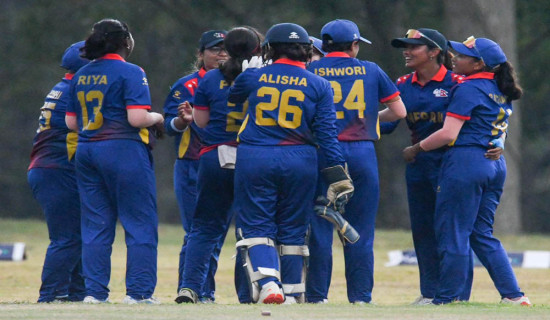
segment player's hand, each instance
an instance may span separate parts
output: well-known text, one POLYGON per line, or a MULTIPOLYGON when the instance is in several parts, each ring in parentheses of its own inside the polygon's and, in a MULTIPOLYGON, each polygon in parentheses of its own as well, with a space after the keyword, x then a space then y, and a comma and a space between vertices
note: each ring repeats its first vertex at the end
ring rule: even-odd
POLYGON ((193 109, 190 102, 189 101, 185 101, 178 105, 178 116, 185 125, 187 125, 193 121, 193 118, 192 113, 193 109))
POLYGON ((320 171, 322 175, 329 186, 327 192, 327 198, 330 203, 334 208, 336 210, 342 213, 346 212, 345 211, 345 206, 350 199, 353 195, 354 189, 353 183, 345 168, 340 165, 329 167, 320 171))
POLYGON ((489 147, 490 147, 485 154, 485 158, 492 160, 498 160, 503 153, 504 149, 504 143, 503 139, 498 138, 500 139, 495 139, 490 142, 489 143, 489 147))
POLYGON ((263 65, 263 60, 261 56, 254 56, 249 60, 244 60, 242 63, 242 69, 243 73, 246 69, 253 68, 261 68, 263 65))
POLYGON ((423 151, 421 147, 420 148, 420 143, 416 143, 415 145, 407 147, 402 151, 402 155, 406 162, 410 163, 414 162, 416 157, 419 153, 423 151))
POLYGON ((164 135, 164 127, 163 122, 158 122, 156 123, 150 127, 149 128, 150 131, 156 139, 163 139, 164 135))

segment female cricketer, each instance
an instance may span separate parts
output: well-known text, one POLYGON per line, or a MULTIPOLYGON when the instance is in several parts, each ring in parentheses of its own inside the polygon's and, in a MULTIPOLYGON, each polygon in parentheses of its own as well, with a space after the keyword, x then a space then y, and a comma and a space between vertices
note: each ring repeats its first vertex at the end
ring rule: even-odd
POLYGON ((451 93, 451 101, 447 109, 447 115, 442 128, 414 145, 404 149, 403 154, 406 160, 413 161, 417 155, 425 151, 435 150, 448 144, 452 145, 443 157, 439 179, 435 216, 435 231, 440 259, 440 273, 439 288, 432 304, 446 304, 458 300, 468 282, 469 249, 472 248, 489 273, 504 303, 531 306, 530 301, 520 289, 506 253, 499 240, 493 236, 493 226, 496 209, 502 194, 506 173, 506 163, 504 157, 494 160, 484 157, 489 143, 497 144, 499 139, 507 130, 509 117, 512 113, 512 101, 520 98, 522 94, 511 65, 499 45, 490 39, 482 38, 477 39, 472 36, 462 43, 450 41, 449 45, 459 54, 453 59, 453 71, 466 76, 465 81, 454 87, 451 93))
POLYGON ((150 112, 151 102, 147 77, 140 67, 125 61, 134 49, 134 40, 126 24, 115 19, 105 19, 94 24, 92 32, 86 40, 83 50, 84 57, 93 61, 75 74, 71 87, 71 95, 75 102, 67 108, 66 121, 69 128, 78 131, 78 146, 76 154, 77 183, 81 195, 82 217, 82 258, 87 294, 84 303, 99 303, 108 301, 112 246, 114 240, 117 218, 124 228, 127 249, 126 296, 122 302, 129 304, 144 303, 149 304, 160 303, 152 297, 157 279, 158 221, 156 203, 156 187, 151 150, 151 145, 154 139, 147 127, 156 125, 162 127, 164 118, 160 113, 150 112))
POLYGON ((42 272, 42 282, 38 302, 71 301, 83 301, 85 293, 84 280, 82 276, 81 253, 80 203, 74 164, 74 154, 76 150, 77 134, 67 128, 64 120, 67 106, 73 102, 68 89, 75 73, 90 61, 79 56, 84 40, 74 44, 67 48, 62 58, 61 66, 68 71, 60 82, 54 86, 46 97, 39 120, 39 127, 33 142, 31 157, 28 173, 28 181, 35 197, 43 209, 49 233, 50 243, 47 250, 42 272))
MULTIPOLYGON (((321 31, 323 50, 328 53, 320 60, 312 62, 308 69, 314 73, 328 80, 334 92, 334 105, 339 144, 342 149, 355 187, 354 196, 345 207, 345 216, 351 226, 355 228, 360 236, 359 241, 344 245, 345 269, 348 300, 352 303, 370 303, 373 284, 373 270, 374 266, 373 249, 375 219, 378 208, 379 194, 378 168, 374 142, 379 139, 379 121, 394 121, 405 117, 406 111, 395 85, 382 69, 376 63, 356 59, 359 49, 359 42, 371 43, 366 39, 361 37, 357 25, 350 20, 335 20, 326 24, 321 31), (380 102, 388 106, 380 112, 378 108, 380 102)), ((328 297, 332 268, 332 243, 333 225, 318 216, 314 216, 311 221, 310 256, 307 292, 308 301, 314 303, 323 303, 328 297)), ((320 156, 320 168, 324 167, 326 159, 320 156)), ((321 183, 318 188, 322 194, 327 188, 321 183)))
MULTIPOLYGON (((179 79, 171 88, 170 92, 165 101, 164 108, 165 116, 164 127, 167 134, 174 137, 174 143, 177 157, 174 166, 174 189, 179 207, 182 224, 185 234, 179 258, 178 281, 177 292, 182 288, 182 278, 188 235, 191 230, 191 225, 196 206, 197 186, 197 174, 199 163, 199 154, 201 146, 200 135, 201 129, 189 119, 186 119, 178 113, 178 106, 187 101, 192 103, 195 92, 207 71, 214 69, 227 60, 228 56, 224 48, 223 41, 227 33, 225 30, 210 30, 203 33, 200 39, 196 66, 198 70, 179 79)), ((199 293, 199 298, 204 301, 215 301, 215 283, 214 276, 216 272, 218 259, 221 248, 221 243, 213 252, 210 262, 210 266, 204 287, 199 293)))

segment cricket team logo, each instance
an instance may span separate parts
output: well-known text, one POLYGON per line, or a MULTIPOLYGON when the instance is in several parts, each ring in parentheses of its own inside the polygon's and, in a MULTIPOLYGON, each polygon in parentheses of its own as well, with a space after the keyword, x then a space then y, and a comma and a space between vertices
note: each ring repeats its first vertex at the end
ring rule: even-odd
POLYGON ((436 88, 438 89, 434 89, 433 93, 435 97, 441 98, 442 97, 448 97, 448 91, 445 90, 440 88, 436 88))

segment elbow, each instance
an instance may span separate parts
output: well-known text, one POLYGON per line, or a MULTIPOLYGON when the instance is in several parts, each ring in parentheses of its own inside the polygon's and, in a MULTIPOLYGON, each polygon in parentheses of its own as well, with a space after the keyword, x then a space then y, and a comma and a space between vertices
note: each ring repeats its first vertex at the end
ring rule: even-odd
POLYGON ((207 126, 208 122, 208 120, 205 121, 204 119, 199 119, 195 118, 194 121, 196 125, 200 128, 205 128, 207 126))

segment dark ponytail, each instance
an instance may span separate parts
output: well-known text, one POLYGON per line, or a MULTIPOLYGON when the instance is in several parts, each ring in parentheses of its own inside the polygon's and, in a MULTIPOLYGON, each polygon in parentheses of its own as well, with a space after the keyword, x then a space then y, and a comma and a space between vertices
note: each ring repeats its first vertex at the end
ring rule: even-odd
POLYGON ((230 84, 242 71, 242 64, 244 60, 249 60, 254 55, 260 53, 261 34, 258 33, 255 29, 248 27, 237 27, 228 32, 224 40, 224 46, 230 57, 223 65, 219 68, 223 75, 225 80, 230 84))
POLYGON ((123 22, 113 19, 104 19, 94 24, 92 32, 86 40, 84 47, 81 49, 82 53, 81 56, 90 60, 99 58, 109 53, 115 53, 120 49, 127 45, 126 41, 130 36, 130 32, 127 25, 123 22))
POLYGON ((514 100, 518 100, 522 96, 523 92, 522 88, 519 85, 517 79, 516 74, 512 65, 508 62, 504 62, 491 70, 495 75, 495 79, 497 83, 499 89, 506 97, 508 103, 514 100))

